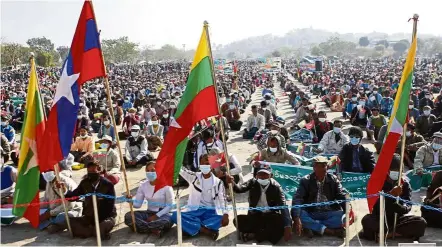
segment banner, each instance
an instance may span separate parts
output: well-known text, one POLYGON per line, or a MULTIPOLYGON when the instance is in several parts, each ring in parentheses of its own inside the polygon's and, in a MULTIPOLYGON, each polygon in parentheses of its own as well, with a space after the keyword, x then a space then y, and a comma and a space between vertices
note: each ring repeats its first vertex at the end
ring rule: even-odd
MULTIPOLYGON (((293 165, 282 164, 272 163, 268 163, 271 165, 273 172, 273 177, 282 187, 284 191, 287 200, 292 200, 292 196, 295 194, 300 182, 301 178, 313 172, 313 167, 308 167, 293 165)), ((352 197, 364 197, 366 194, 366 187, 370 174, 360 173, 342 172, 342 179, 341 183, 344 188, 349 192, 352 197)), ((327 171, 330 173, 334 172, 334 170, 327 171)))

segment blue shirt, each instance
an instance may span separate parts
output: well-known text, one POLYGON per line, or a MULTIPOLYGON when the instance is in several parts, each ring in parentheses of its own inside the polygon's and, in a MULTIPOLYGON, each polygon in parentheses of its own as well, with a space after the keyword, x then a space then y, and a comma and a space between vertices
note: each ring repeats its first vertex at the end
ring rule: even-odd
POLYGON ((390 116, 393 107, 394 101, 391 97, 386 97, 382 99, 380 103, 380 113, 386 116, 390 116))
POLYGON ((359 154, 359 147, 357 148, 353 148, 353 155, 352 162, 353 160, 352 168, 352 172, 362 172, 363 170, 360 163, 359 154))

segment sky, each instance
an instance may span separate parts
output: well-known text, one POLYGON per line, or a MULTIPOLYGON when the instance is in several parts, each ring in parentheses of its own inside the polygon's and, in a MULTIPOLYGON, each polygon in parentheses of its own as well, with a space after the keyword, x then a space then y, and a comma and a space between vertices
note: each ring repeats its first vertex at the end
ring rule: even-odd
MULTIPOLYGON (((98 27, 101 31, 101 37, 105 39, 128 36, 130 40, 139 43, 141 47, 145 45, 152 45, 158 49, 165 44, 172 44, 182 49, 184 43, 187 49, 195 49, 200 36, 204 19, 209 22, 212 46, 216 44, 225 44, 252 36, 268 34, 283 35, 289 31, 298 28, 309 28, 322 29, 342 33, 366 33, 375 31, 388 33, 411 32, 412 24, 406 21, 415 13, 419 14, 418 32, 427 34, 442 35, 442 16, 439 12, 442 8, 442 0, 378 0, 360 1, 338 0, 236 0, 95 0, 93 2, 98 27)), ((0 33, 3 41, 25 43, 28 38, 44 36, 52 40, 56 47, 61 45, 70 46, 83 2, 82 0, 59 0, 35 1, 1 0, 1 28, 0 33)))

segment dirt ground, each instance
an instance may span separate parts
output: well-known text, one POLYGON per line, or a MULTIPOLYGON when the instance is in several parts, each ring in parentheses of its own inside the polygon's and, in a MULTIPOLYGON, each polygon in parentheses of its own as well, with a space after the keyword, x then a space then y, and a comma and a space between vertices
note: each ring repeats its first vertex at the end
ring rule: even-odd
MULTIPOLYGON (((1 244, 15 246, 55 246, 62 245, 91 246, 96 245, 96 238, 82 239, 72 239, 67 231, 57 234, 50 235, 45 231, 39 231, 31 227, 27 220, 20 219, 13 225, 1 228, 1 244)), ((128 204, 123 202, 116 205, 118 214, 117 223, 112 233, 111 240, 102 241, 102 245, 111 246, 124 244, 149 243, 161 246, 177 245, 177 230, 175 226, 160 239, 144 234, 133 233, 124 223, 124 216, 129 210, 128 204)), ((204 236, 190 237, 184 237, 183 241, 185 245, 202 246, 230 246, 243 243, 238 239, 236 230, 232 223, 234 212, 230 212, 230 223, 227 227, 221 228, 219 237, 216 242, 204 236)), ((256 146, 249 141, 243 140, 240 132, 231 132, 227 143, 228 151, 236 155, 242 166, 245 179, 251 178, 250 169, 248 160, 251 154, 257 151, 256 146)), ((378 245, 377 243, 358 239, 357 233, 362 230, 360 220, 368 211, 366 200, 352 201, 352 206, 355 211, 357 220, 350 228, 350 245, 355 246, 371 246, 378 245)), ((293 235, 293 239, 285 243, 282 239, 278 245, 287 246, 342 246, 345 240, 334 237, 322 237, 316 236, 312 239, 293 235)), ((294 112, 288 104, 287 97, 282 95, 282 90, 276 85, 275 94, 281 101, 278 105, 278 114, 284 117, 288 124, 294 117, 294 112)), ((127 170, 130 192, 134 195, 140 182, 145 179, 144 168, 127 170)), ((427 228, 425 236, 421 238, 420 242, 442 244, 442 229, 427 228)), ((252 102, 247 109, 245 114, 241 116, 244 126, 252 104, 258 104, 261 100, 261 90, 258 89, 252 97, 252 102)), ((341 113, 334 113, 317 99, 313 99, 319 109, 327 111, 327 119, 333 119, 341 116, 341 113)), ((247 194, 235 195, 238 207, 248 207, 247 194)), ((120 181, 116 186, 117 196, 125 194, 124 182, 120 181)), ((188 195, 188 190, 181 187, 181 204, 186 204, 188 195)), ((78 182, 85 173, 85 169, 74 172, 74 180, 78 182)), ((413 201, 420 201, 425 192, 422 191, 413 195, 413 201)), ((387 241, 388 245, 397 245, 403 241, 398 239, 387 241)), ((413 207, 412 214, 420 215, 419 207, 413 207)), ((366 143, 365 145, 374 151, 374 145, 366 143)), ((246 211, 238 211, 238 214, 246 214, 246 211)), ((271 245, 268 241, 261 245, 271 245)), ((347 121, 345 129, 350 126, 347 121)), ((248 244, 255 243, 251 240, 248 244)))

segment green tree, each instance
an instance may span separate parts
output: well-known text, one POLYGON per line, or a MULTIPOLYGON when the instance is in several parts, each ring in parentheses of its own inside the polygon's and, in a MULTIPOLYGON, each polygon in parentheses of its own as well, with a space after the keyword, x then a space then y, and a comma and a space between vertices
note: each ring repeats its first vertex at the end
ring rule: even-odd
POLYGON ((40 51, 49 52, 54 51, 54 45, 51 40, 46 38, 47 37, 36 37, 38 38, 34 38, 28 39, 26 43, 28 44, 31 49, 32 50, 36 52, 40 51))
POLYGON ((37 64, 38 65, 44 67, 49 67, 53 65, 53 54, 50 52, 49 52, 42 51, 37 53, 35 60, 37 64))
POLYGON ((324 55, 323 54, 323 52, 319 46, 315 45, 316 46, 311 47, 310 51, 311 55, 316 56, 324 55))
POLYGON ((398 53, 402 54, 403 53, 408 49, 409 45, 408 43, 401 41, 398 42, 393 45, 393 50, 398 53))
POLYGON ((386 48, 390 47, 389 46, 389 42, 386 40, 381 40, 377 42, 377 45, 382 45, 386 48))
POLYGON ((64 61, 68 55, 70 50, 70 48, 66 46, 58 46, 60 47, 56 47, 58 48, 56 49, 59 54, 60 58, 64 61))
POLYGON ((381 45, 377 45, 374 49, 375 49, 375 51, 383 53, 381 52, 384 52, 385 48, 385 46, 381 45))
POLYGON ((365 37, 360 37, 359 40, 359 45, 363 47, 367 47, 370 43, 369 40, 367 36, 363 36, 365 37))
POLYGON ((3 43, 1 46, 1 65, 6 66, 15 66, 19 64, 27 63, 28 60, 30 56, 30 48, 24 46, 17 43, 3 43))
POLYGON ((102 40, 101 46, 105 61, 115 63, 128 62, 132 62, 136 59, 139 54, 138 47, 138 43, 130 42, 127 36, 116 39, 108 39, 102 40))
POLYGON ((165 60, 180 59, 184 59, 185 57, 184 51, 179 49, 176 47, 172 45, 168 44, 164 45, 160 48, 160 49, 155 52, 155 57, 160 60, 165 60))
POLYGON ((281 52, 277 50, 276 50, 272 52, 271 55, 273 57, 281 57, 281 52))

